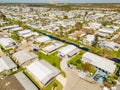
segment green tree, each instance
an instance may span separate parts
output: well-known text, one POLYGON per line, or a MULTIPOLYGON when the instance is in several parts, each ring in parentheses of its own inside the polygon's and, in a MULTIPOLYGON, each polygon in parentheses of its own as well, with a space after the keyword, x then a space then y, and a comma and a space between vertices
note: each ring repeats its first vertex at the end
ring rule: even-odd
POLYGON ((68 16, 65 15, 63 18, 64 19, 68 19, 68 16))
POLYGON ((89 63, 87 62, 83 64, 83 69, 84 71, 88 71, 92 73, 95 73, 96 71, 92 65, 89 63))
POLYGON ((54 83, 53 86, 54 88, 58 86, 57 83, 54 83))
POLYGON ((81 64, 82 63, 80 59, 77 59, 76 62, 77 64, 81 64))
POLYGON ((52 63, 52 65, 56 67, 56 63, 54 63, 56 62, 52 63))
POLYGON ((91 65, 90 64, 86 62, 87 63, 83 64, 83 70, 85 71, 89 71, 91 69, 91 65))
POLYGON ((106 26, 108 23, 109 22, 102 22, 102 26, 106 26))
POLYGON ((96 47, 98 43, 98 35, 96 33, 95 38, 95 42, 93 44, 94 47, 96 47))
POLYGON ((76 29, 81 29, 83 25, 82 24, 81 22, 77 22, 75 25, 76 29))

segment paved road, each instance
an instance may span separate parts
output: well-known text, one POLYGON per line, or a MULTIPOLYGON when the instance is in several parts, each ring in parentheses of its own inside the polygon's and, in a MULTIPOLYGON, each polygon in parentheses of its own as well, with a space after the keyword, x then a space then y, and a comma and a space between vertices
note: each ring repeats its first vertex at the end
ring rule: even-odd
POLYGON ((120 85, 116 87, 118 88, 115 90, 120 90, 120 85))
POLYGON ((65 59, 64 57, 60 63, 61 70, 63 71, 68 67, 67 63, 69 60, 68 56, 67 58, 66 56, 65 59))

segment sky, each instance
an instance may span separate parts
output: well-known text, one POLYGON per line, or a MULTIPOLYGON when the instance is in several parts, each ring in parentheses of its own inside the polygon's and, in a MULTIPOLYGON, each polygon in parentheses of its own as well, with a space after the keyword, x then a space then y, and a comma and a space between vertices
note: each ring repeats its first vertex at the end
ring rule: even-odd
MULTIPOLYGON (((65 3, 65 2, 70 3, 120 3, 120 0, 55 0, 56 2, 60 2, 65 3)), ((49 3, 50 0, 0 0, 0 2, 4 2, 11 3, 9 2, 14 3, 49 3)))

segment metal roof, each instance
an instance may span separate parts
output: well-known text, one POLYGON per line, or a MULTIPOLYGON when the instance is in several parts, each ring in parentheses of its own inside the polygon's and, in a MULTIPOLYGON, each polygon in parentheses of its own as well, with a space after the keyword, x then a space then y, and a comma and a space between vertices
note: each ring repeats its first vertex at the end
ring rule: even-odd
POLYGON ((31 82, 23 72, 18 72, 20 73, 17 73, 14 75, 21 84, 25 89, 26 90, 38 90, 36 86, 32 83, 32 80, 31 82))
POLYGON ((1 57, 5 60, 4 61, 10 69, 15 68, 17 68, 17 65, 9 58, 11 57, 1 57))
POLYGON ((2 57, 4 58, 0 58, 0 72, 5 71, 3 70, 8 70, 13 69, 17 67, 13 61, 8 57, 2 57))
POLYGON ((27 70, 39 81, 44 85, 45 85, 53 78, 60 73, 60 71, 45 61, 43 60, 39 60, 41 61, 36 61, 31 64, 27 67, 27 70))
POLYGON ((78 53, 79 49, 75 46, 73 45, 69 45, 67 46, 66 46, 62 48, 59 50, 58 49, 59 55, 60 53, 63 57, 64 56, 74 51, 77 51, 78 53))
POLYGON ((47 42, 51 40, 49 37, 45 36, 41 36, 35 39, 37 40, 35 41, 40 42, 47 42))
POLYGON ((32 60, 38 57, 37 56, 37 55, 33 54, 35 53, 30 52, 26 52, 22 50, 23 51, 19 51, 13 54, 13 58, 15 58, 19 63, 21 65, 26 62, 30 60, 32 60))
POLYGON ((83 61, 88 62, 93 65, 97 67, 102 69, 103 70, 108 72, 112 74, 115 70, 116 68, 115 62, 113 62, 113 61, 102 57, 92 53, 88 52, 87 52, 83 54, 82 59, 83 61))

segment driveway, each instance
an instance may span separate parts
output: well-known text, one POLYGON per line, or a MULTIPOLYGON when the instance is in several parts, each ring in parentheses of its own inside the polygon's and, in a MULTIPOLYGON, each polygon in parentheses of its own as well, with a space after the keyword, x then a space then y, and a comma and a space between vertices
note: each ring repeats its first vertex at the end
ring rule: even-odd
POLYGON ((67 81, 65 87, 64 86, 63 90, 102 90, 102 89, 98 83, 92 83, 92 80, 90 83, 90 80, 88 81, 78 77, 77 73, 68 68, 64 70, 66 71, 65 72, 67 76, 66 79, 67 77, 67 81))

